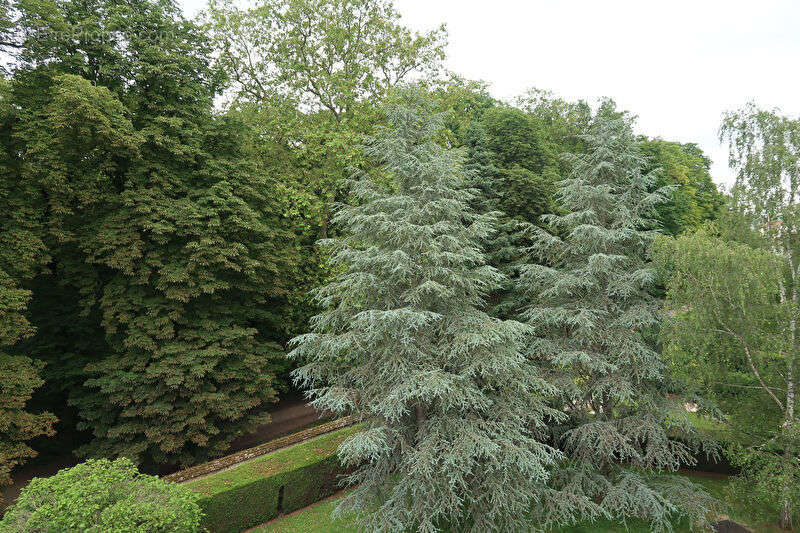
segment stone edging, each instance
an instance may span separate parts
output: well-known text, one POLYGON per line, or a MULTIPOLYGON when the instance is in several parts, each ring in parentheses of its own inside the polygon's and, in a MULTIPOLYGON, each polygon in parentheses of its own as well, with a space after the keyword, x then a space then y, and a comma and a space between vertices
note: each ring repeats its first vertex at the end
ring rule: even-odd
POLYGON ((166 480, 179 483, 229 468, 243 462, 304 441, 354 424, 358 421, 356 416, 351 415, 328 422, 267 442, 251 448, 173 473, 162 478, 166 480))

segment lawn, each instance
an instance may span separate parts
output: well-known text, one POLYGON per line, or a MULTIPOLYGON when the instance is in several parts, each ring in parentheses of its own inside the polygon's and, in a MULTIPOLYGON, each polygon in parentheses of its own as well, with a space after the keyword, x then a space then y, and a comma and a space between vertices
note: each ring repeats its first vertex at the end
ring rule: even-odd
POLYGON ((215 473, 211 475, 187 481, 185 485, 204 496, 210 496, 240 486, 250 483, 254 480, 271 476, 312 464, 335 453, 337 448, 345 438, 358 430, 359 425, 332 432, 302 443, 247 461, 227 470, 215 473))
MULTIPOLYGON (((354 526, 351 520, 345 519, 332 520, 330 516, 342 495, 341 494, 265 524, 253 531, 259 533, 303 533, 311 531, 318 533, 355 533, 359 530, 354 526)), ((652 530, 645 522, 632 521, 625 524, 602 520, 559 529, 552 533, 648 533, 652 530)), ((728 483, 726 479, 692 474, 686 474, 694 481, 704 486, 708 492, 720 499, 724 498, 725 488, 728 483)), ((743 524, 749 524, 754 531, 768 533, 779 529, 755 525, 734 506, 729 506, 726 514, 733 520, 743 524)), ((690 528, 685 524, 675 524, 675 532, 688 532, 690 528)))

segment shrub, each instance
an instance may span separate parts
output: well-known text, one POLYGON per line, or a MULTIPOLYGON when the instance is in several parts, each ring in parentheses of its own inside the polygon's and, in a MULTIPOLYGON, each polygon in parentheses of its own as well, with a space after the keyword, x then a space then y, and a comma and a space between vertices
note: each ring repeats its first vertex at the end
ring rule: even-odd
POLYGON ((189 481, 184 484, 200 494, 199 504, 205 515, 203 526, 216 533, 236 533, 316 502, 336 492, 339 487, 340 476, 345 473, 339 462, 336 450, 343 440, 360 429, 356 426, 333 432, 309 441, 263 456, 230 469, 189 481))
POLYGON ((280 515, 305 507, 335 493, 339 488, 339 476, 344 473, 335 454, 318 462, 272 476, 254 480, 247 484, 198 500, 205 515, 203 525, 213 533, 237 533, 275 518, 280 515))
POLYGON ((130 459, 121 458, 114 461, 104 459, 87 461, 72 468, 62 470, 50 478, 34 478, 0 522, 0 532, 42 531, 75 532, 162 532, 178 533, 199 531, 202 513, 196 501, 198 496, 188 488, 147 475, 140 474, 130 459))

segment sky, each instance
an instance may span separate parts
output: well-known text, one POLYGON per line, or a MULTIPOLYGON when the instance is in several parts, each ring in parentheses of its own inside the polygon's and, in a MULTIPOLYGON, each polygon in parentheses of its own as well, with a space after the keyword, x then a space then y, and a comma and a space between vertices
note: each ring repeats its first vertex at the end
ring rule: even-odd
MULTIPOLYGON (((404 24, 414 30, 425 31, 446 23, 449 35, 446 68, 467 78, 485 80, 495 98, 510 99, 533 87, 549 90, 566 99, 583 99, 592 102, 605 95, 614 98, 620 107, 638 115, 637 131, 648 136, 698 144, 713 161, 712 174, 716 182, 728 187, 734 178, 727 166, 727 148, 718 141, 717 134, 722 112, 740 107, 751 100, 763 107, 777 107, 789 115, 800 115, 800 0, 672 0, 668 1, 634 0, 394 0, 404 24)), ((205 0, 180 0, 188 17, 204 7, 205 0)))

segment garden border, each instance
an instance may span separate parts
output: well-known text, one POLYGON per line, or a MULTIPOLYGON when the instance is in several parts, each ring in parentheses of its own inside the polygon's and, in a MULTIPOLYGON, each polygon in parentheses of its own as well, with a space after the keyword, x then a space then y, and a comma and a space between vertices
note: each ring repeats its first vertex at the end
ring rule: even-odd
POLYGON ((254 458, 262 456, 286 447, 301 443, 312 438, 356 424, 359 420, 357 416, 350 415, 297 432, 208 462, 193 466, 163 477, 164 480, 180 483, 219 472, 254 458))

